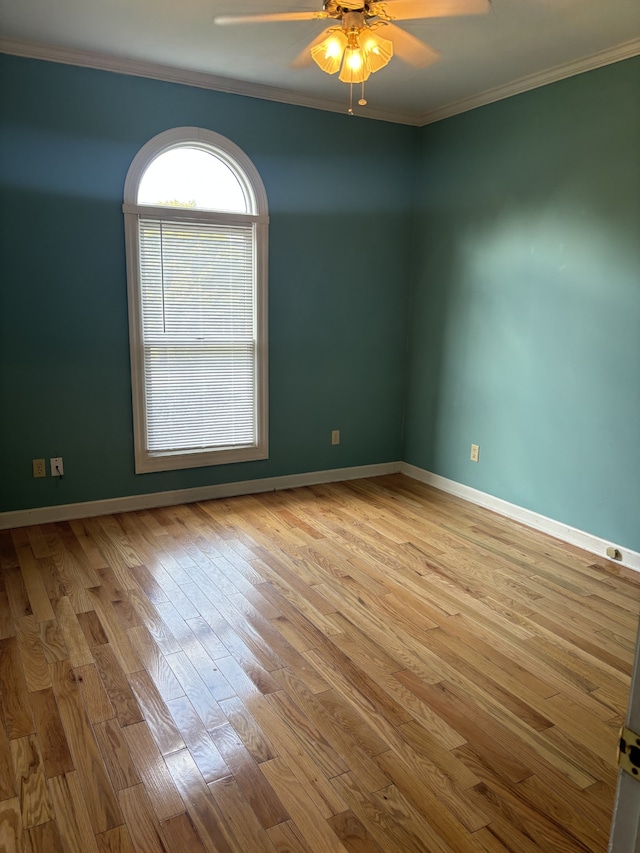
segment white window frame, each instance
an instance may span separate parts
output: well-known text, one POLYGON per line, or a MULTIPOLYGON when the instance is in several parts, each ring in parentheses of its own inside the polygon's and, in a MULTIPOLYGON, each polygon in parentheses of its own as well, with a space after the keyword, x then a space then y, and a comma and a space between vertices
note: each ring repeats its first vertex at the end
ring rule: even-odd
POLYGON ((268 209, 266 192, 260 175, 248 156, 230 140, 210 130, 194 127, 179 127, 157 134, 142 147, 132 162, 125 181, 123 210, 125 226, 133 413, 135 472, 142 473, 191 468, 264 459, 268 458, 268 348, 267 343, 268 321, 267 296, 268 261, 268 209), (201 451, 153 453, 147 449, 147 435, 142 327, 139 228, 139 218, 156 218, 165 221, 198 221, 225 224, 254 223, 254 246, 256 317, 256 443, 248 447, 206 448, 201 451), (193 147, 210 152, 230 167, 240 182, 247 199, 248 213, 229 213, 171 207, 155 207, 138 204, 138 189, 144 173, 153 160, 167 151, 180 147, 193 147))

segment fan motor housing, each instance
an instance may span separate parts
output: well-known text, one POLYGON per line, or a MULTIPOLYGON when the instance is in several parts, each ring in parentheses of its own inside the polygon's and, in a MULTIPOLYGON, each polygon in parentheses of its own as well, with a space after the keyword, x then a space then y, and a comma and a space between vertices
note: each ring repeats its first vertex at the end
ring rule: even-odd
POLYGON ((341 0, 341 2, 336 2, 336 0, 327 0, 323 5, 324 12, 325 11, 332 15, 340 16, 352 12, 360 12, 364 13, 368 12, 369 4, 360 0, 341 0))

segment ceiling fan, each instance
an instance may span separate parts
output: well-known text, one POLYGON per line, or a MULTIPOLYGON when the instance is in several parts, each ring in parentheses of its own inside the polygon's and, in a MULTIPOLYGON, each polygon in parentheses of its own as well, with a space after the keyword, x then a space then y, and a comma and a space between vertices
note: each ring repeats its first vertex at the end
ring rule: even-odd
MULTIPOLYGON (((490 0, 325 0, 322 10, 275 13, 220 16, 214 19, 217 25, 318 20, 331 21, 331 26, 326 29, 305 48, 293 62, 293 67, 304 67, 314 61, 325 73, 332 74, 340 71, 339 80, 352 85, 362 83, 362 95, 358 103, 365 106, 364 83, 372 73, 387 65, 394 54, 415 67, 425 67, 437 61, 441 54, 397 25, 393 21, 482 14, 490 10, 490 0)), ((353 115, 352 98, 348 112, 353 115)))

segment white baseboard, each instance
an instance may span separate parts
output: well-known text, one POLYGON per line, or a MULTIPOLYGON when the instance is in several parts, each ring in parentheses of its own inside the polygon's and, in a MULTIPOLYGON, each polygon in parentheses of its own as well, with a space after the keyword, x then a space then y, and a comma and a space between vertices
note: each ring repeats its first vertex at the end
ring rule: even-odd
MULTIPOLYGON (((606 559, 606 549, 614 543, 465 485, 404 462, 390 462, 377 464, 312 472, 138 495, 0 513, 0 530, 5 529, 151 508, 307 486, 401 473, 414 479, 507 517, 606 559)), ((640 573, 640 553, 617 545, 623 559, 614 561, 640 573)))
POLYGON ((617 547, 622 556, 620 560, 611 561, 640 572, 640 553, 620 546, 596 536, 488 494, 407 463, 401 462, 400 472, 419 481, 510 518, 565 542, 574 545, 605 559, 609 559, 606 555, 606 548, 612 546, 617 547))
POLYGON ((4 529, 118 513, 213 499, 260 493, 312 485, 387 475, 400 472, 400 462, 390 462, 362 466, 327 470, 191 488, 128 496, 87 502, 83 502, 0 513, 0 529, 4 529))

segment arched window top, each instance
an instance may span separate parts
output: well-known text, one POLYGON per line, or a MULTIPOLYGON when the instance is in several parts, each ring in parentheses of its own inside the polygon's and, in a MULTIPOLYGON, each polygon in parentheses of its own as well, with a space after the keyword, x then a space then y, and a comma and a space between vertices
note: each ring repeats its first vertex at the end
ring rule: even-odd
POLYGON ((125 204, 154 207, 256 215, 267 215, 266 195, 262 181, 252 162, 242 150, 228 139, 212 131, 193 127, 180 127, 159 134, 144 145, 133 160, 126 179, 124 197, 125 204))
POLYGON ((143 174, 139 184, 137 202, 141 205, 162 206, 242 213, 251 212, 245 190, 234 171, 210 149, 187 144, 164 151, 151 162, 143 174))

